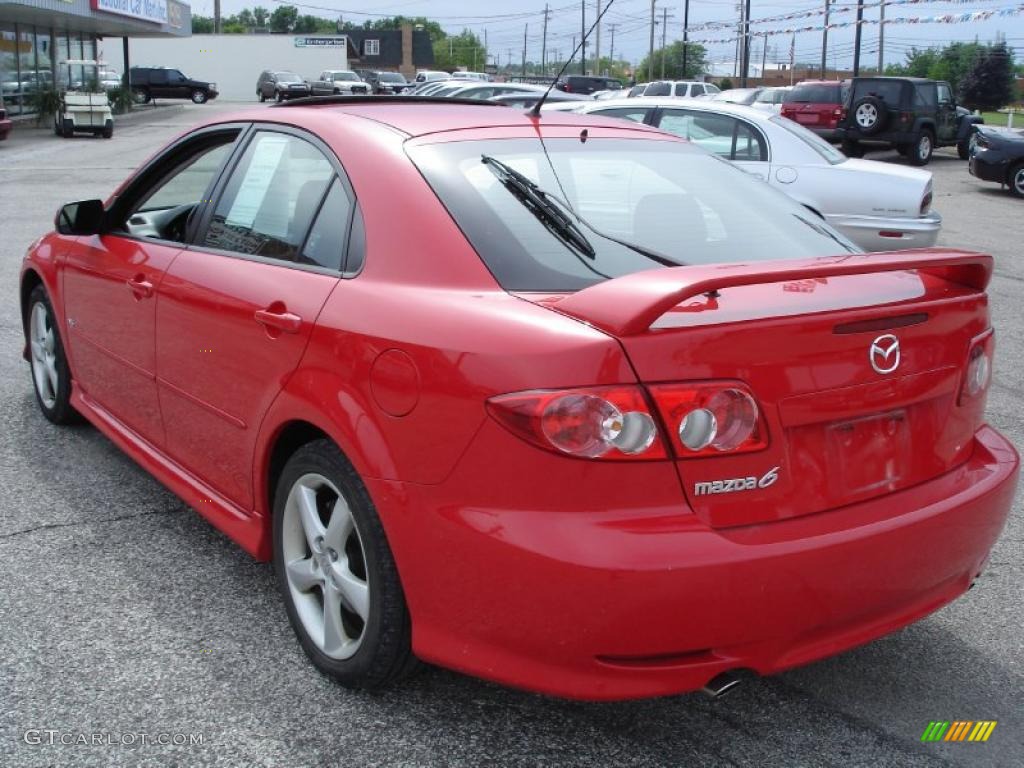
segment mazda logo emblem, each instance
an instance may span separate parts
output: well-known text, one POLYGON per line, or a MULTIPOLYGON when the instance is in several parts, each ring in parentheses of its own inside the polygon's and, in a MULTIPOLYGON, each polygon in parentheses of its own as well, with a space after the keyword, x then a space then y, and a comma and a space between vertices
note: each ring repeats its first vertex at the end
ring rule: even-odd
POLYGON ((900 344, 896 335, 888 334, 877 338, 872 342, 869 352, 869 359, 872 367, 878 374, 889 374, 896 370, 900 364, 901 359, 900 344))

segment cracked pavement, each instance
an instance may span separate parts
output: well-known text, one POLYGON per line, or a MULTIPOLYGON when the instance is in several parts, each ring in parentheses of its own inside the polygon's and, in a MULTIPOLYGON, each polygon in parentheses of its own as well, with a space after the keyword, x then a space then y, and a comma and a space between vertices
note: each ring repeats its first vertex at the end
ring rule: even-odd
MULTIPOLYGON (((90 427, 54 428, 37 412, 22 348, 15 288, 21 256, 31 241, 47 229, 60 202, 107 195, 127 173, 173 134, 226 104, 159 111, 120 125, 112 142, 82 137, 63 141, 21 125, 0 148, 0 280, 8 300, 0 304, 0 595, 0 764, 7 766, 223 765, 498 766, 944 766, 1020 766, 1024 748, 1024 635, 1021 631, 1024 527, 1020 497, 986 574, 968 595, 912 627, 844 655, 745 686, 718 702, 696 695, 614 704, 569 703, 509 690, 437 669, 427 669, 403 687, 374 695, 349 692, 320 676, 307 662, 290 632, 269 565, 255 563, 90 427), (26 729, 121 733, 203 733, 202 746, 27 745, 26 729), (918 740, 929 720, 992 719, 1000 721, 987 744, 923 744, 918 740)), ((965 164, 943 149, 928 168, 935 174, 935 206, 946 218, 941 243, 989 251, 998 261, 990 294, 997 334, 995 381, 989 400, 989 420, 1019 446, 1024 446, 1022 367, 1024 363, 1024 203, 968 176, 965 164)))

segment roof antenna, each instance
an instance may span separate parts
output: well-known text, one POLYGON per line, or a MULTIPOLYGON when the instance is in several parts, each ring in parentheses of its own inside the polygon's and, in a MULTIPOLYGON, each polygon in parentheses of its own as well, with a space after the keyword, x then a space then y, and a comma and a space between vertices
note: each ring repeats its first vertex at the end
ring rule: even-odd
POLYGON ((577 52, 583 47, 590 36, 614 2, 614 0, 609 0, 590 28, 564 64, 559 72, 555 77, 541 98, 527 113, 532 117, 539 118, 541 109, 552 89, 574 59, 577 52))

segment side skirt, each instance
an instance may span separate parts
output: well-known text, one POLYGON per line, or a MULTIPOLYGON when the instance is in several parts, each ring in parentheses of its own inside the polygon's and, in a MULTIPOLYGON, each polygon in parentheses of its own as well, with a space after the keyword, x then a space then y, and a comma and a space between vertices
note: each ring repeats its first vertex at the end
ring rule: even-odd
POLYGON ((235 542, 256 559, 265 561, 270 559, 270 544, 263 518, 243 509, 221 495, 126 426, 92 399, 73 382, 71 405, 124 452, 203 517, 235 542))

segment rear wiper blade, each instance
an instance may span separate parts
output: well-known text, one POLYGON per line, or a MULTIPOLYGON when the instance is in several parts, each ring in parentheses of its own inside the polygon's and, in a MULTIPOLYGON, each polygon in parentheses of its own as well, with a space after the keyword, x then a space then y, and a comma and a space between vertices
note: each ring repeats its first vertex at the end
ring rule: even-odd
POLYGON ((555 199, 531 180, 501 161, 487 155, 481 155, 482 162, 489 167, 502 184, 534 214, 546 227, 567 244, 590 259, 596 259, 596 251, 586 237, 569 216, 565 214, 555 199))

